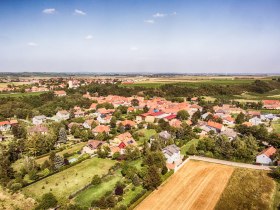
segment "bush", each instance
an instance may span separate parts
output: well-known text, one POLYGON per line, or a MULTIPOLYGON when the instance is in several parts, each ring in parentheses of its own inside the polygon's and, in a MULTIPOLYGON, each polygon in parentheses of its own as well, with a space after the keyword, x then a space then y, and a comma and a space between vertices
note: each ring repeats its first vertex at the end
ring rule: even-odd
POLYGON ((13 183, 10 187, 10 189, 14 192, 22 188, 22 184, 20 183, 13 183))
POLYGON ((118 195, 123 195, 123 188, 121 186, 117 186, 115 190, 115 194, 118 195))
POLYGON ((37 207, 34 209, 39 210, 43 210, 56 207, 58 202, 54 195, 51 193, 47 193, 42 196, 41 201, 37 207))
POLYGON ((92 185, 97 185, 101 183, 102 181, 102 180, 98 175, 94 175, 94 176, 91 182, 92 185))

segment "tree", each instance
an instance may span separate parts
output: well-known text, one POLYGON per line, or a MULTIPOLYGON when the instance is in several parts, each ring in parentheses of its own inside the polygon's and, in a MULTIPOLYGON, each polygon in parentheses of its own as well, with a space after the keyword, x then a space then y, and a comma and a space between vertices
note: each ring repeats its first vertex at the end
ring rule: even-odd
POLYGON ((198 153, 196 148, 194 144, 192 144, 187 151, 187 154, 190 155, 197 155, 198 153))
POLYGON ((132 99, 131 101, 131 105, 134 106, 139 106, 139 100, 135 99, 132 99))
POLYGON ((110 122, 110 127, 112 128, 116 128, 116 126, 117 118, 114 116, 112 116, 110 122))
POLYGON ((241 112, 237 115, 235 122, 238 124, 241 124, 245 122, 246 121, 245 114, 241 112))
POLYGON ((13 178, 14 173, 12 167, 11 168, 11 163, 9 159, 9 155, 6 149, 1 145, 0 146, 0 183, 4 185, 5 186, 11 178, 13 178))
POLYGON ((67 141, 67 135, 66 131, 64 127, 63 127, 61 128, 60 128, 58 136, 58 143, 66 143, 67 141))
POLYGON ((181 110, 177 112, 177 118, 181 120, 187 120, 189 117, 189 113, 185 110, 181 110))
POLYGON ((198 110, 192 115, 191 122, 192 120, 192 124, 195 124, 193 125, 197 124, 197 123, 201 116, 201 114, 199 110, 198 110))
POLYGON ((144 178, 144 187, 149 190, 153 190, 158 188, 157 187, 161 184, 161 178, 157 167, 152 165, 148 167, 148 171, 145 177, 144 178))
POLYGON ((101 183, 102 181, 102 180, 98 175, 94 175, 91 182, 92 185, 97 185, 101 183))
POLYGON ((143 108, 144 113, 146 113, 150 110, 149 109, 146 104, 143 108))
POLYGON ((37 207, 36 206, 36 210, 45 210, 47 209, 56 207, 58 202, 55 196, 51 193, 47 193, 42 196, 41 201, 37 207))

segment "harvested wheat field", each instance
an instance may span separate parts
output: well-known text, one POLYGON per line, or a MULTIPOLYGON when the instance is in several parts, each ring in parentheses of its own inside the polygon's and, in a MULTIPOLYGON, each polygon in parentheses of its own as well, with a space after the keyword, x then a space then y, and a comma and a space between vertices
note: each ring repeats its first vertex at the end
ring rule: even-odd
POLYGON ((152 209, 156 210, 161 209, 161 210, 168 209, 168 210, 172 209, 176 210, 180 209, 185 210, 190 209, 194 210, 207 209, 207 210, 214 209, 222 193, 223 192, 234 169, 233 167, 211 163, 208 163, 200 161, 189 161, 178 171, 163 185, 153 192, 141 203, 135 208, 138 210, 143 210, 152 209))

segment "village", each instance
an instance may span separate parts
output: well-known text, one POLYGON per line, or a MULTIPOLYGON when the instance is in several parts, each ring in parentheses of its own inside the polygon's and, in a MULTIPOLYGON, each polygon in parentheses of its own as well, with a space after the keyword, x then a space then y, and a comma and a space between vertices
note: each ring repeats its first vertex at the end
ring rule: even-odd
MULTIPOLYGON (((29 114, 16 116, 6 112, 6 119, 0 122, 0 143, 3 148, 7 147, 10 154, 10 167, 5 170, 12 170, 14 175, 5 177, 6 187, 15 192, 21 191, 24 195, 32 197, 34 205, 44 197, 46 193, 52 192, 59 203, 67 206, 67 201, 70 200, 76 208, 103 207, 124 209, 134 207, 153 190, 184 166, 190 159, 194 159, 215 162, 219 160, 233 161, 225 164, 231 165, 235 162, 247 164, 249 168, 269 170, 280 165, 279 152, 280 133, 277 127, 280 123, 279 118, 280 100, 263 100, 246 107, 234 102, 226 103, 207 101, 207 97, 198 96, 181 98, 173 101, 157 96, 148 98, 144 96, 134 95, 130 96, 110 95, 101 96, 97 93, 87 92, 79 96, 74 93, 80 89, 87 90, 88 84, 80 85, 81 80, 64 80, 53 91, 42 85, 30 87, 30 91, 43 91, 42 95, 29 97, 49 97, 60 103, 71 99, 71 104, 68 109, 57 106, 55 110, 41 109, 32 112, 33 116, 29 118, 29 114), (47 88, 46 92, 41 88, 47 88), (98 194, 93 192, 97 190, 98 194)), ((111 83, 113 86, 115 80, 107 80, 101 83, 89 81, 97 87, 111 83)))

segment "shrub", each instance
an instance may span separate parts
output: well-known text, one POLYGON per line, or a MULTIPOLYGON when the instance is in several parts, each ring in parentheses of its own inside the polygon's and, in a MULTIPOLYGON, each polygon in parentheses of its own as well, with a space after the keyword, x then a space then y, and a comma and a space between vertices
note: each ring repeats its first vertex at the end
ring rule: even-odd
POLYGON ((94 176, 91 182, 92 185, 97 185, 101 183, 102 181, 102 180, 98 175, 94 175, 94 176))
POLYGON ((42 196, 41 201, 39 204, 35 209, 38 210, 43 210, 56 207, 56 206, 58 202, 54 195, 51 193, 47 193, 42 196))
POLYGON ((115 190, 115 194, 118 195, 123 195, 123 188, 121 186, 117 186, 115 190))

